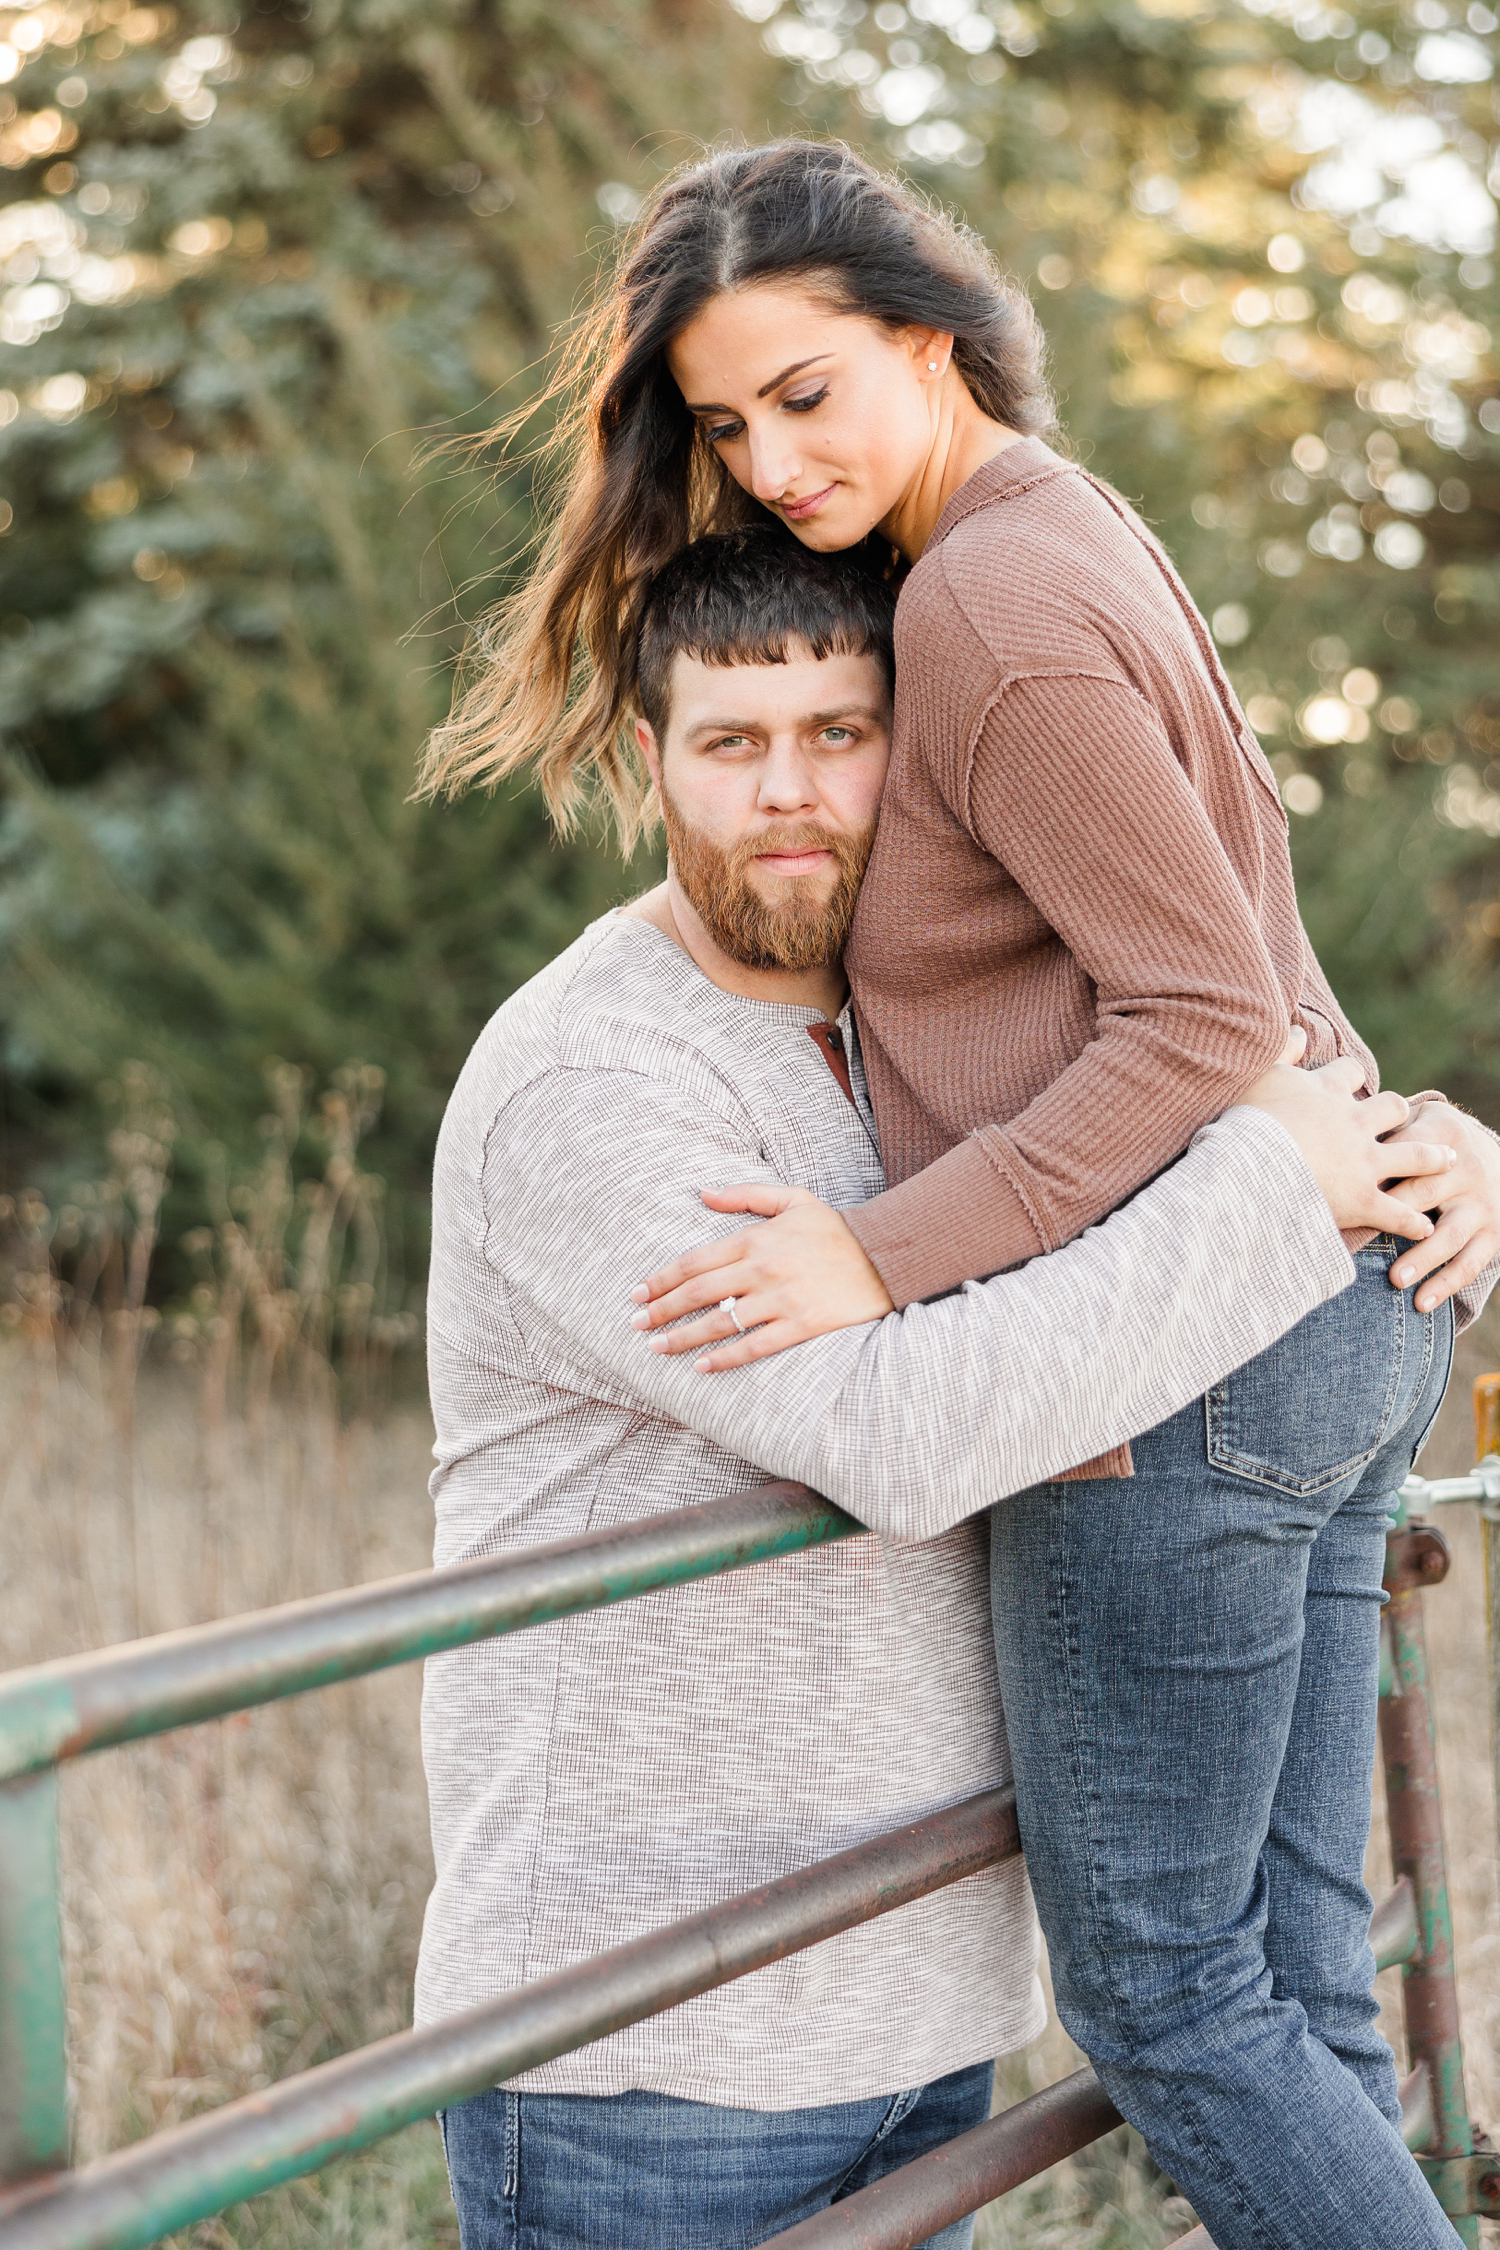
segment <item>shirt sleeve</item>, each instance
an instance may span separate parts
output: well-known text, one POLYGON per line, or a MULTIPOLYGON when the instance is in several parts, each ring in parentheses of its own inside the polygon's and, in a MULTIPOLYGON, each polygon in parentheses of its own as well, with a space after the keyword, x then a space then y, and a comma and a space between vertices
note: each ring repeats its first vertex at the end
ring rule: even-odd
POLYGON ((1264 1113, 1241 1108, 1200 1135, 1182 1162, 1106 1222, 1055 1255, 946 1299, 717 1375, 698 1374, 690 1356, 661 1357, 631 1325, 630 1288, 681 1248, 740 1228, 743 1218, 707 1213, 698 1189, 770 1176, 764 1159, 724 1120, 686 1092, 626 1073, 552 1072, 510 1100, 491 1129, 484 1168, 485 1249, 540 1382, 672 1419, 770 1475, 804 1481, 886 1536, 925 1539, 1009 1494, 1150 1428, 1265 1347, 1352 1279, 1353 1267, 1296 1144, 1264 1113))
POLYGON ((1112 1208, 1183 1150, 1194 1131, 1226 1109, 1280 1052, 1290 1027, 1290 1008, 1247 895, 1155 712, 1133 688, 1118 680, 1043 677, 1016 680, 997 698, 981 728, 958 813, 980 845, 1006 869, 1094 982, 1097 1031, 1086 1047, 1018 1116, 984 1125, 933 1165, 848 1217, 898 1307, 1058 1247, 1112 1208))

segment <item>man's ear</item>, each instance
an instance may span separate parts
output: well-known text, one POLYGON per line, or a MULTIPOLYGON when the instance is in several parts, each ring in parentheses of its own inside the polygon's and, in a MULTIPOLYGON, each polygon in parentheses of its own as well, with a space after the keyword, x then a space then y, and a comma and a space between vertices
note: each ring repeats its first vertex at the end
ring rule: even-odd
POLYGON ((644 719, 637 719, 635 726, 636 739, 653 784, 660 790, 661 761, 654 731, 644 719))

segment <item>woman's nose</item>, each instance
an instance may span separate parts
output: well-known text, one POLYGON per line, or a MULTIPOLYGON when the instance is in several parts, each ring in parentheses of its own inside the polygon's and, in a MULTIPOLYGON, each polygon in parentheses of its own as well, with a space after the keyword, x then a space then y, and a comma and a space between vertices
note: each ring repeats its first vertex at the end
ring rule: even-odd
POLYGON ((765 503, 774 502, 794 487, 801 468, 799 457, 778 434, 769 431, 758 433, 752 431, 750 438, 751 489, 755 497, 765 503))

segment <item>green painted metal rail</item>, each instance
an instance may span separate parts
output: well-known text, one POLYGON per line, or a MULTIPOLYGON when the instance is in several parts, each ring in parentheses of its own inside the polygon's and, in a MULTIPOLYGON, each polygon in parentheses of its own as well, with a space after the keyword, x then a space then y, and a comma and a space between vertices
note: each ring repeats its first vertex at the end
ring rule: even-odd
MULTIPOLYGON (((810 1868, 422 2033, 403 2033, 75 2171, 69 2171, 56 1813, 60 1761, 498 1635, 863 1534, 852 1518, 799 1485, 775 1484, 596 1535, 367 1586, 0 1678, 0 2250, 127 2250, 326 2162, 512 2075, 954 1881, 1019 1849, 1010 1792, 995 1792, 810 1868)), ((1380 1966, 1401 1963, 1412 2075, 1402 2093, 1407 2135, 1462 2241, 1477 2245, 1477 2212, 1500 2214, 1500 2156, 1476 2145, 1465 2102, 1421 1615, 1421 1596, 1447 1569, 1442 1537, 1407 1509, 1473 1498, 1500 1524, 1500 1458, 1490 1458, 1468 1479, 1410 1483, 1388 1550, 1389 1618, 1381 1713, 1398 1883, 1370 1930, 1380 1966)), ((1114 2115, 1084 2080, 1002 2121, 882 2184, 882 2215, 862 2242, 899 2250, 981 2202, 1110 2127, 1114 2115)), ((866 2223, 850 2202, 840 2224, 866 2223)), ((807 2221, 809 2247, 827 2231, 807 2221)))
POLYGON ((0 1783, 94 1750, 159 1733, 477 1641, 863 1533, 856 1521, 800 1485, 782 1482, 578 1539, 514 1551, 450 1569, 412 1574, 9 1674, 0 1680, 0 1783))
POLYGON ((540 2063, 706 1992, 1019 1853, 1013 1790, 992 1791, 532 1984, 428 2030, 398 2034, 82 2168, 0 2200, 0 2240, 7 2250, 142 2250, 161 2235, 313 2169, 540 2063))
POLYGON ((0 2184, 60 2171, 67 2163, 65 2009, 58 1896, 56 1765, 61 1761, 512 1631, 855 1536, 863 1527, 801 1485, 781 1482, 580 1539, 511 1552, 448 1570, 406 1576, 10 1674, 0 1681, 0 2184))

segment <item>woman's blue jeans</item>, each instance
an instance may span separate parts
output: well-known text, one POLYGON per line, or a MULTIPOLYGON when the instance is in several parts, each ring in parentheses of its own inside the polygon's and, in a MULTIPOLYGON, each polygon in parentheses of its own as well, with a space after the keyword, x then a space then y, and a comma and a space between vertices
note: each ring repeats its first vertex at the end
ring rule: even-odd
POLYGON ((1000 1504, 992 1514, 993 1615, 1025 1852, 1050 1952, 1059 2013, 1117 2105, 1190 2200, 1221 2250, 1453 2250, 1454 2234, 1400 2138, 1394 2059, 1377 2028, 1363 1863, 1370 1820, 1386 1515, 1440 1404, 1452 1354, 1451 1308, 1423 1317, 1386 1277, 1397 1247, 1385 1238, 1357 1256, 1358 1280, 1255 1361, 1136 1443, 1134 1478, 1049 1483, 1000 1504))
MULTIPOLYGON (((748 2250, 984 2121, 989 2112, 993 2066, 984 2062, 907 2092, 869 2100, 770 2112, 711 2105, 641 2090, 608 2097, 491 2091, 446 2111, 442 2121, 445 2150, 460 2223, 461 2250, 748 2250)), ((972 2218, 931 2237, 927 2250, 971 2250, 972 2218)))

